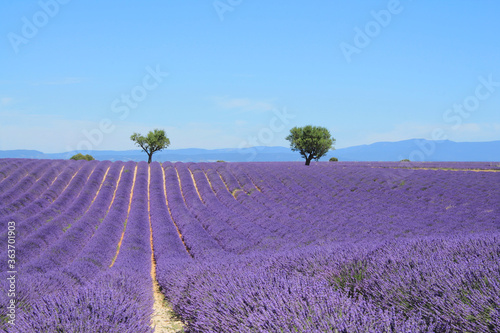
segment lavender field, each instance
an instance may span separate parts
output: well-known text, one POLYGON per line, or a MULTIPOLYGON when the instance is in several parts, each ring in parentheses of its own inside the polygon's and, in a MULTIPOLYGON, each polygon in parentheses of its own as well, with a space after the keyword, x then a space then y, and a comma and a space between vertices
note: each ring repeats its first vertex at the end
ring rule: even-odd
POLYGON ((166 163, 0 159, 0 233, 2 238, 0 297, 1 329, 10 332, 152 332, 153 285, 156 281, 189 332, 500 332, 500 163, 406 163, 358 162, 314 163, 309 167, 293 162, 259 163, 166 163), (15 326, 9 323, 12 280, 8 279, 15 267, 15 326), (15 240, 15 264, 9 262, 7 247, 9 237, 15 240), (15 224, 15 237, 8 229, 15 224))

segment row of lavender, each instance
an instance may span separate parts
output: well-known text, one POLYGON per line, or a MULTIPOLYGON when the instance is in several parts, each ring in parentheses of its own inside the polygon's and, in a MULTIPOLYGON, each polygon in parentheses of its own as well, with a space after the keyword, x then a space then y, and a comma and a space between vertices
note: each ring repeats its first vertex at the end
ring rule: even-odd
MULTIPOLYGON (((39 190, 44 176, 39 177, 22 195, 36 197, 32 203, 17 207, 7 204, 9 214, 0 214, 2 220, 16 221, 18 230, 16 247, 18 268, 17 295, 17 309, 15 325, 6 324, 7 287, 5 274, 2 274, 0 297, 2 324, 9 332, 52 332, 56 331, 79 332, 103 331, 110 332, 150 332, 150 318, 152 311, 151 248, 149 240, 148 202, 148 167, 146 163, 98 162, 68 162, 62 162, 63 167, 43 192, 39 190), (124 230, 123 239, 117 256, 117 247, 124 230)), ((6 187, 1 181, 0 192, 5 193, 6 187)), ((18 169, 23 167, 23 163, 12 161, 19 164, 18 169)), ((33 164, 28 160, 24 164, 33 164)), ((7 260, 2 260, 3 267, 7 260)))
POLYGON ((179 245, 178 252, 191 254, 181 261, 182 273, 162 268, 164 264, 158 262, 158 279, 191 332, 260 332, 279 331, 288 332, 331 331, 384 332, 426 332, 495 331, 499 328, 500 284, 500 227, 498 173, 421 170, 403 170, 395 180, 392 168, 376 168, 360 164, 318 164, 310 168, 294 163, 205 163, 200 164, 164 163, 168 189, 181 188, 167 197, 175 201, 171 206, 172 216, 184 240, 185 250, 179 245), (186 214, 174 216, 180 206, 186 214), (210 237, 220 245, 220 250, 210 241, 210 237))

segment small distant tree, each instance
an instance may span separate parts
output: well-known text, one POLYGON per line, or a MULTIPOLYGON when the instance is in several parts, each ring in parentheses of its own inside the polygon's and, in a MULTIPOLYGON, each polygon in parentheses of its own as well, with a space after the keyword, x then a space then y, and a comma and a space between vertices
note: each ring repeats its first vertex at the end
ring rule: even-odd
POLYGON ((226 162, 223 160, 219 160, 215 161, 221 163, 222 162, 226 162))
POLYGON ((403 159, 399 162, 410 162, 410 160, 408 159, 403 159))
POLYGON ((80 153, 74 155, 69 159, 74 160, 85 160, 90 161, 95 159, 90 155, 88 154, 84 155, 80 153))
POLYGON ((326 128, 308 125, 303 127, 295 127, 290 130, 290 135, 286 136, 286 140, 290 141, 290 146, 293 151, 299 151, 302 157, 306 159, 305 165, 310 165, 311 160, 315 159, 316 161, 326 154, 330 149, 334 149, 335 139, 331 136, 329 131, 326 128))
POLYGON ((338 158, 334 157, 331 157, 329 160, 329 162, 338 162, 338 158))
POLYGON ((137 133, 135 133, 129 138, 133 141, 147 153, 148 157, 148 163, 151 163, 153 154, 157 151, 161 151, 162 149, 166 148, 170 145, 170 141, 165 134, 164 130, 155 129, 155 130, 149 132, 147 136, 145 137, 137 133))

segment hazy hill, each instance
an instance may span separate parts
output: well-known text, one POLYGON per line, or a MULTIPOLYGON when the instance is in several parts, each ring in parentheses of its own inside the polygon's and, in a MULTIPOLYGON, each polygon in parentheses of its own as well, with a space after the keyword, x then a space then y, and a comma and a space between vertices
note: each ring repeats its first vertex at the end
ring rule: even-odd
MULTIPOLYGON (((420 139, 413 139, 396 142, 382 142, 339 149, 330 152, 320 161, 327 161, 330 157, 335 156, 341 161, 397 161, 408 158, 413 161, 476 161, 495 162, 500 161, 500 141, 482 142, 464 142, 442 141, 438 142, 420 139)), ((157 161, 172 161, 197 162, 223 160, 228 161, 303 161, 298 152, 293 152, 287 147, 251 147, 253 148, 203 149, 196 148, 182 149, 168 149, 154 154, 153 159, 157 161)), ((75 151, 62 153, 48 154, 34 150, 9 150, 0 152, 0 158, 67 159, 79 152, 75 151)), ((91 151, 82 153, 88 153, 98 160, 133 160, 138 161, 147 160, 147 155, 139 150, 116 151, 108 150, 106 151, 91 151)))

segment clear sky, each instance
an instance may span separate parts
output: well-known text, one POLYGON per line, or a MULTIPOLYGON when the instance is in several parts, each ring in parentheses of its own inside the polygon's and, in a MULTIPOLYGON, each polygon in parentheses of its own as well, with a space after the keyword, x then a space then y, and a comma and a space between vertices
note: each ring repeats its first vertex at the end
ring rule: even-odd
POLYGON ((39 1, 0 1, 0 149, 35 149, 48 153, 78 149, 111 150, 137 149, 129 138, 134 131, 144 134, 155 128, 165 129, 173 148, 231 148, 260 145, 289 146, 285 139, 291 127, 310 124, 327 127, 337 140, 337 148, 383 141, 396 141, 413 138, 445 138, 456 141, 500 141, 500 2, 495 0, 342 1, 186 0, 152 1, 43 0, 39 1))

